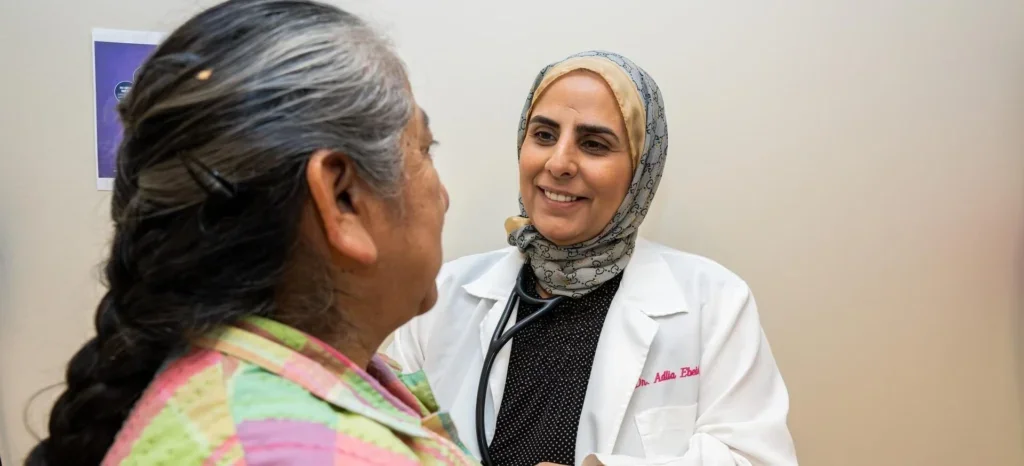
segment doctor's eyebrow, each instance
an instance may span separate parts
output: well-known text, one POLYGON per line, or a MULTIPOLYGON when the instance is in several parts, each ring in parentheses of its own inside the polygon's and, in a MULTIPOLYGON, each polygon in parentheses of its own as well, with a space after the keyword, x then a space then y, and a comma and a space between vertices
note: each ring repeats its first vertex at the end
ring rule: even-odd
MULTIPOLYGON (((592 134, 597 134, 611 136, 616 142, 620 142, 617 134, 611 129, 604 126, 592 124, 577 124, 574 129, 577 136, 592 134)), ((550 118, 540 115, 536 115, 531 118, 530 123, 533 124, 539 124, 551 127, 554 129, 559 130, 561 126, 559 123, 550 118)))

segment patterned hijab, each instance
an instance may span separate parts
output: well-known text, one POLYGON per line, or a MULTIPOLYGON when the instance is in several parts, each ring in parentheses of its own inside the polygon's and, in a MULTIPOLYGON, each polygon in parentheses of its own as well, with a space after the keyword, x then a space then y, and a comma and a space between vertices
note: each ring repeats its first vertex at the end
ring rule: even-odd
POLYGON ((568 72, 584 69, 598 74, 608 83, 618 102, 626 124, 634 173, 628 192, 610 222, 599 235, 581 243, 565 247, 556 245, 542 236, 530 222, 520 195, 520 216, 509 218, 506 222, 509 243, 525 254, 541 286, 554 295, 580 297, 594 290, 623 271, 633 253, 639 228, 645 217, 656 192, 664 167, 668 144, 667 126, 662 98, 656 83, 647 73, 623 56, 603 51, 581 52, 540 71, 527 98, 518 129, 518 151, 522 148, 533 106, 546 87, 568 72))

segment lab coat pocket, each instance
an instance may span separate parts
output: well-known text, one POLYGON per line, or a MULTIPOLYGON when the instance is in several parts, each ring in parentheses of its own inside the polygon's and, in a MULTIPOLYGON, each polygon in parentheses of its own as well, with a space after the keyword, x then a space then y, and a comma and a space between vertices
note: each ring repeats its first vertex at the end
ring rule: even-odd
POLYGON ((667 406, 649 409, 639 413, 635 416, 635 420, 645 453, 648 458, 671 457, 682 456, 688 449, 690 439, 694 432, 697 409, 697 404, 687 405, 667 406))

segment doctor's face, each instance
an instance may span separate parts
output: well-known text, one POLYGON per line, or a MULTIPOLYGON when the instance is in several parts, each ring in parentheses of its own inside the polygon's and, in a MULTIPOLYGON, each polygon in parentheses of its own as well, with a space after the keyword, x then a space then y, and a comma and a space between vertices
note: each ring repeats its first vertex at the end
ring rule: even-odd
POLYGON ((629 144, 622 115, 614 95, 605 81, 595 73, 579 70, 567 74, 548 86, 533 107, 519 159, 520 190, 526 212, 541 235, 561 247, 586 241, 599 235, 609 223, 626 195, 633 175, 629 144))

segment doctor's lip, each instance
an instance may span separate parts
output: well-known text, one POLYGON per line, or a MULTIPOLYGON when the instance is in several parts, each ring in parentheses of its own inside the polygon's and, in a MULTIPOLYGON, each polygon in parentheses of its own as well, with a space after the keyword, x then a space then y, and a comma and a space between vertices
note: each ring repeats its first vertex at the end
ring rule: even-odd
POLYGON ((566 191, 550 188, 543 186, 538 186, 538 188, 544 196, 553 201, 560 202, 573 202, 587 199, 586 197, 577 195, 566 191))

